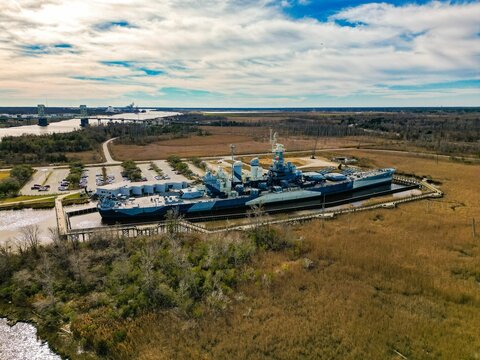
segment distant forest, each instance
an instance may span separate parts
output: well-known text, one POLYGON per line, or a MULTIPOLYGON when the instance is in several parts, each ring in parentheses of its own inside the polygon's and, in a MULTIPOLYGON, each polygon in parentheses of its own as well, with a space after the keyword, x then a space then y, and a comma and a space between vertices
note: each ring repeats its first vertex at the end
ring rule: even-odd
POLYGON ((271 127, 285 137, 299 135, 326 137, 360 136, 371 135, 392 139, 402 140, 427 150, 449 155, 466 154, 480 156, 480 109, 473 109, 469 108, 457 110, 405 110, 397 112, 360 112, 356 113, 334 112, 271 113, 267 114, 255 113, 232 116, 218 114, 205 116, 200 114, 186 115, 184 118, 196 123, 213 126, 230 126, 271 127))
POLYGON ((23 164, 35 164, 64 163, 72 160, 67 157, 66 153, 82 152, 98 149, 103 142, 114 137, 119 137, 120 142, 126 144, 145 144, 157 140, 162 136, 179 137, 189 133, 197 131, 196 127, 190 125, 174 124, 166 126, 138 124, 115 124, 92 126, 84 129, 66 133, 57 133, 46 135, 23 135, 18 137, 10 136, 4 137, 0 142, 0 165, 23 164))
POLYGON ((99 149, 101 143, 113 137, 119 137, 118 143, 143 145, 163 139, 182 137, 192 134, 204 135, 209 133, 202 130, 198 126, 218 126, 271 127, 284 137, 293 136, 334 137, 357 136, 375 136, 394 140, 430 151, 455 156, 459 155, 480 156, 480 109, 472 109, 422 110, 415 109, 396 112, 286 112, 230 114, 214 114, 188 113, 178 117, 169 125, 165 126, 141 123, 133 124, 112 123, 107 125, 93 126, 73 132, 38 136, 28 135, 17 137, 4 137, 0 143, 0 165, 61 163, 70 162, 67 153, 90 151, 99 149))

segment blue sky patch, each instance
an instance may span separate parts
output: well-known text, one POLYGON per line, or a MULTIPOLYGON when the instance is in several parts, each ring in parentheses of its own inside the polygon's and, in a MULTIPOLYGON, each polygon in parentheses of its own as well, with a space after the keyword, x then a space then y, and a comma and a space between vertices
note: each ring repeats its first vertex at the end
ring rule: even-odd
POLYGON ((187 96, 202 97, 214 95, 214 93, 205 90, 201 90, 182 88, 172 87, 168 87, 166 88, 162 88, 161 91, 162 92, 166 95, 171 96, 187 96))
POLYGON ((52 45, 56 48, 61 49, 70 49, 74 47, 70 44, 66 43, 60 43, 52 45))
POLYGON ((73 45, 66 43, 59 43, 55 44, 29 44, 21 46, 21 51, 22 55, 31 56, 35 56, 51 54, 58 54, 66 51, 69 52, 73 52, 73 45))
POLYGON ((138 68, 138 70, 143 71, 146 75, 151 76, 156 76, 165 74, 165 72, 161 70, 152 69, 146 68, 138 68))
POLYGON ((114 21, 101 23, 96 25, 95 28, 98 30, 104 31, 109 30, 113 28, 130 28, 135 27, 128 22, 129 21, 124 20, 120 20, 118 21, 114 21))
POLYGON ((110 77, 100 77, 82 76, 72 76, 71 78, 76 80, 93 81, 105 82, 114 80, 110 77))
POLYGON ((134 66, 134 62, 128 61, 101 61, 101 64, 108 66, 117 66, 130 68, 130 67, 134 66))
POLYGON ((306 3, 296 0, 290 0, 290 6, 283 7, 283 11, 288 15, 294 18, 314 18, 320 21, 327 21, 329 17, 344 9, 377 2, 378 3, 386 3, 398 6, 409 4, 415 4, 419 5, 431 2, 428 0, 419 0, 415 1, 401 0, 381 0, 377 1, 359 0, 311 0, 306 3))
POLYGON ((344 27, 353 27, 353 28, 358 26, 365 25, 367 24, 360 22, 350 22, 346 20, 342 19, 336 19, 335 22, 338 25, 344 27))
POLYGON ((127 68, 131 69, 133 71, 138 71, 143 72, 145 76, 155 76, 167 74, 164 70, 150 68, 143 66, 141 66, 138 62, 130 61, 101 61, 100 63, 107 66, 115 66, 127 68))
POLYGON ((28 55, 36 56, 37 55, 47 54, 51 51, 47 48, 47 46, 39 44, 32 44, 28 45, 24 45, 22 47, 21 46, 23 54, 28 55))
POLYGON ((480 79, 472 79, 470 80, 462 80, 446 82, 429 83, 425 84, 411 85, 399 85, 387 86, 387 88, 391 90, 404 91, 431 91, 438 90, 455 89, 476 88, 480 88, 480 79))

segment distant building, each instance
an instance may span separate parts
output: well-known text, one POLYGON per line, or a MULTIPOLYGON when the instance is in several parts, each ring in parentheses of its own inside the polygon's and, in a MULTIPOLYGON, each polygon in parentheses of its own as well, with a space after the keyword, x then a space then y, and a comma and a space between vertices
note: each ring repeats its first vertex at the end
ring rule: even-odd
POLYGON ((109 113, 113 114, 114 113, 118 113, 119 111, 113 107, 112 106, 108 106, 106 110, 105 109, 105 113, 109 113))
POLYGON ((333 157, 335 158, 331 158, 331 161, 343 164, 352 164, 357 163, 357 159, 348 157, 333 157))

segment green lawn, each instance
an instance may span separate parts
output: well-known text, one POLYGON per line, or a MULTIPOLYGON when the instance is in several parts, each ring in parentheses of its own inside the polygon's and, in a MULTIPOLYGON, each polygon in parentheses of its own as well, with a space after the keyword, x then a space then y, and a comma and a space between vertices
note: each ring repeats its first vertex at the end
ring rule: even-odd
POLYGON ((51 195, 33 196, 26 195, 24 196, 19 196, 10 198, 2 199, 0 201, 0 205, 2 204, 6 204, 14 202, 19 202, 33 200, 44 200, 50 198, 55 197, 55 195, 51 195))

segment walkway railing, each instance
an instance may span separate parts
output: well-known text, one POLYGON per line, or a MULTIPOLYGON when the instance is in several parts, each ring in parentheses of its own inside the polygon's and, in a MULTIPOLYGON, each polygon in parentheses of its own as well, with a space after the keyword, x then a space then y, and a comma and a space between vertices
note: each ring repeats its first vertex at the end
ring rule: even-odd
MULTIPOLYGON (((106 227, 101 227, 81 229, 70 229, 60 233, 67 239, 75 241, 85 241, 98 234, 108 234, 115 237, 132 237, 149 236, 171 232, 197 232, 207 234, 213 234, 232 231, 245 231, 260 226, 283 224, 294 224, 317 219, 331 219, 338 215, 384 208, 395 208, 397 205, 428 198, 437 198, 443 196, 444 193, 428 182, 400 176, 395 176, 393 181, 407 185, 417 185, 426 190, 426 193, 369 205, 365 205, 356 207, 317 212, 300 216, 285 218, 287 219, 267 219, 246 224, 220 227, 209 229, 204 226, 184 220, 163 221, 149 224, 127 224, 113 225, 106 227)), ((60 202, 57 211, 57 221, 59 221, 59 229, 60 231, 61 216, 59 217, 60 202)), ((65 215, 62 219, 66 225, 65 215)))

